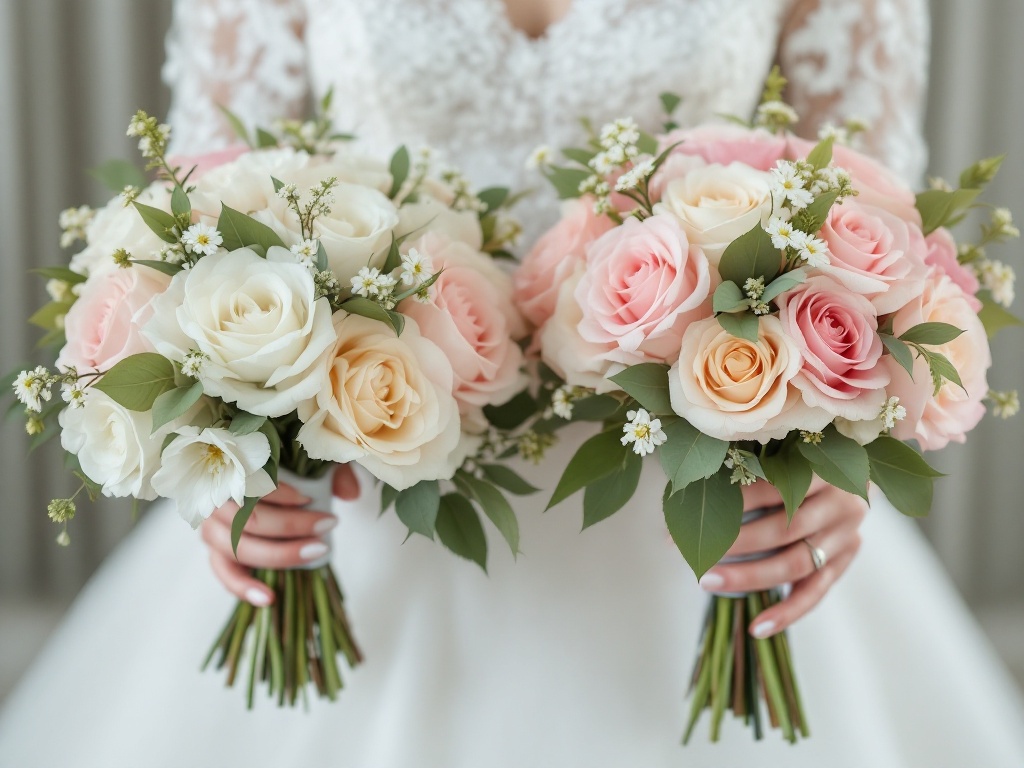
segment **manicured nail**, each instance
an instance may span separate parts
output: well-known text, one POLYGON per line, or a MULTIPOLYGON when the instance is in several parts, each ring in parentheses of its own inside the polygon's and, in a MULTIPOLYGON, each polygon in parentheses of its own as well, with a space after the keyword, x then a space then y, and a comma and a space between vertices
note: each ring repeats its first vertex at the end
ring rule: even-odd
POLYGON ((771 635, 776 627, 776 623, 770 620, 755 624, 751 631, 756 638, 763 639, 771 635))
POLYGON ((320 542, 316 542, 305 545, 299 550, 299 557, 305 561, 313 561, 323 556, 329 551, 329 547, 325 544, 320 542))
POLYGON ((247 590, 245 594, 246 600, 250 603, 257 606, 265 606, 270 604, 271 600, 267 593, 257 588, 254 587, 247 590))
POLYGON ((705 590, 714 590, 723 586, 724 582, 724 578, 720 575, 712 571, 709 571, 702 576, 698 584, 705 590))
POLYGON ((323 518, 315 523, 312 530, 318 535, 324 534, 332 530, 337 526, 339 521, 337 517, 331 517, 323 518))

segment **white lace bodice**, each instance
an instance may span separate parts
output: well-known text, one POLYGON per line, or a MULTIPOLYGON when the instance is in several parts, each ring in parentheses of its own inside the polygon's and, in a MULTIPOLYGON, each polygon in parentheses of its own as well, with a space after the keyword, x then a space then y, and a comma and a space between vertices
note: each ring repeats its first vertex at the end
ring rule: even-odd
MULTIPOLYGON (((788 96, 804 117, 800 130, 812 135, 821 123, 857 117, 871 124, 865 146, 908 179, 917 180, 924 171, 925 151, 920 129, 926 72, 927 0, 574 0, 566 15, 535 40, 511 25, 504 0, 177 0, 164 75, 174 92, 170 117, 176 150, 194 154, 230 143, 232 134, 216 105, 221 103, 250 123, 266 124, 280 116, 300 116, 308 99, 332 86, 338 126, 355 131, 371 151, 386 153, 400 143, 432 146, 479 185, 541 186, 522 166, 531 149, 541 143, 558 147, 579 143, 581 115, 598 122, 632 114, 644 126, 656 129, 661 118, 658 94, 668 90, 684 97, 676 119, 688 126, 720 114, 749 115, 757 102, 765 74, 776 60, 790 79, 788 96)), ((546 190, 527 203, 528 233, 555 215, 546 190)))

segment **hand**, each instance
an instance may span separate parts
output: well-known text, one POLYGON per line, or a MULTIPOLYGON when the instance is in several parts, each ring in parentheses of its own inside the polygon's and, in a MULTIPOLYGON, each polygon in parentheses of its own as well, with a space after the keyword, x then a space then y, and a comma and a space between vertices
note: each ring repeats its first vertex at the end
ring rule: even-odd
MULTIPOLYGON (((255 568, 285 569, 298 567, 324 558, 330 548, 321 537, 337 525, 337 518, 326 512, 299 508, 311 500, 284 482, 276 490, 258 502, 244 529, 237 548, 237 561, 231 547, 231 522, 238 508, 232 501, 217 510, 202 524, 202 538, 210 548, 210 562, 216 576, 226 589, 240 599, 257 606, 264 606, 273 603, 274 593, 268 586, 250 575, 249 570, 255 568)), ((359 483, 350 465, 340 465, 335 468, 332 480, 333 495, 344 500, 354 500, 360 495, 359 483)))
POLYGON ((858 497, 840 490, 815 477, 807 498, 789 525, 778 492, 767 483, 759 482, 743 488, 745 510, 778 507, 772 513, 743 526, 727 557, 778 549, 778 553, 764 559, 743 563, 716 565, 701 578, 701 587, 716 592, 752 592, 765 590, 786 583, 792 583, 792 590, 784 600, 759 614, 753 621, 749 631, 756 637, 768 637, 783 630, 812 610, 849 566, 860 547, 859 527, 867 511, 867 503, 858 497), (826 552, 827 564, 816 571, 810 550, 803 539, 826 552))

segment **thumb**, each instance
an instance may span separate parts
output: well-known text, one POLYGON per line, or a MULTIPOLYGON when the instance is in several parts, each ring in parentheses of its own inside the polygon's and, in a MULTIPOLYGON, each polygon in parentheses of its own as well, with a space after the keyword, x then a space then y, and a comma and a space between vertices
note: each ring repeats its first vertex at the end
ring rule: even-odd
POLYGON ((334 496, 346 501, 351 501, 357 499, 360 494, 360 487, 358 479, 350 465, 346 464, 341 464, 335 468, 332 480, 332 491, 334 496))

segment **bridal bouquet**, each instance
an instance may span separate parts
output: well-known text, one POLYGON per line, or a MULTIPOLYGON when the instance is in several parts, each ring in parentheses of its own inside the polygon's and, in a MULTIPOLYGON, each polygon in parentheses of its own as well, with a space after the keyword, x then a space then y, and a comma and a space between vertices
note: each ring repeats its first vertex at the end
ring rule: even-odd
MULTIPOLYGON (((908 440, 928 451, 965 438, 990 405, 1002 417, 1017 412, 1017 394, 990 391, 986 379, 991 357, 987 335, 1017 320, 1004 309, 1013 299, 1013 270, 985 255, 985 246, 1019 236, 1006 209, 994 209, 978 243, 957 243, 948 229, 977 207, 977 196, 998 170, 999 159, 984 160, 963 173, 958 190, 939 182, 918 196, 877 163, 845 145, 857 126, 828 130, 816 145, 786 132, 796 115, 781 99, 782 80, 772 77, 754 125, 717 124, 681 131, 669 122, 663 136, 644 135, 630 119, 617 120, 590 135, 586 147, 562 150, 568 164, 554 164, 547 149, 534 158, 564 200, 562 217, 525 258, 516 276, 519 305, 532 323, 547 383, 550 412, 536 427, 551 432, 559 419, 597 418, 605 428, 578 449, 553 492, 549 507, 584 489, 584 527, 608 517, 628 503, 638 485, 643 457, 656 454, 667 477, 662 503, 668 530, 698 579, 727 553, 745 521, 741 486, 762 480, 776 487, 792 520, 814 477, 866 499, 870 480, 906 515, 924 516, 930 509, 935 473, 908 440)), ((745 628, 761 610, 780 600, 780 588, 763 593, 713 596, 694 673, 692 706, 684 743, 705 708, 711 709, 711 739, 716 740, 727 707, 762 734, 759 697, 765 697, 770 721, 791 741, 808 734, 786 635, 753 639, 745 628)), ((670 118, 678 99, 664 95, 670 118)))
MULTIPOLYGON (((57 434, 88 495, 173 500, 181 516, 194 527, 230 501, 238 507, 230 532, 235 548, 258 499, 274 490, 279 479, 320 477, 336 463, 356 461, 382 482, 382 508, 393 507, 410 532, 435 537, 457 554, 485 566, 486 544, 476 504, 518 552, 518 523, 504 494, 535 491, 501 462, 481 460, 494 438, 482 409, 507 401, 526 385, 520 339, 528 328, 512 301, 512 279, 495 264, 519 229, 503 210, 513 201, 504 188, 474 193, 454 170, 433 175, 426 154, 415 162, 403 147, 385 164, 354 154, 325 118, 257 133, 255 144, 193 159, 168 157, 169 128, 140 110, 128 127, 157 178, 151 184, 124 162, 104 170, 124 192, 99 211, 77 208, 62 214, 65 247, 82 238, 86 245, 66 266, 42 269, 52 300, 31 319, 49 332, 43 343, 59 348, 55 366, 24 370, 12 382, 36 441, 57 434), (442 493, 439 481, 455 480, 455 489, 442 493)), ((293 705, 308 681, 332 700, 342 685, 337 656, 355 666, 361 658, 346 615, 341 591, 329 564, 307 570, 259 571, 256 575, 276 592, 273 605, 257 608, 241 601, 208 657, 227 667, 231 685, 247 652, 249 706, 259 680, 280 703, 293 705)), ((52 501, 49 516, 62 525, 61 544, 75 510, 74 498, 52 501)))

